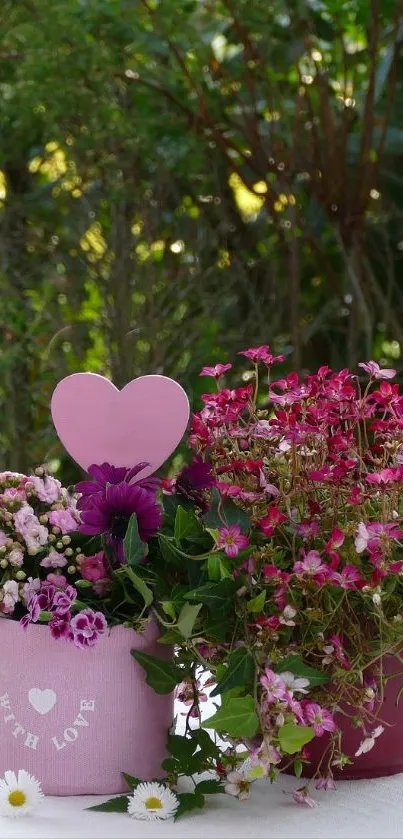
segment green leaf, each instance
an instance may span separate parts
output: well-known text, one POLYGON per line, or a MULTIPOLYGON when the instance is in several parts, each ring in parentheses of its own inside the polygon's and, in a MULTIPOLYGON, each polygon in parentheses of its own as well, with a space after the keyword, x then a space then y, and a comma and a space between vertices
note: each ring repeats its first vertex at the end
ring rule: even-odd
POLYGON ((141 783, 140 779, 137 778, 127 773, 123 772, 122 771, 122 776, 123 776, 129 788, 132 790, 140 783, 141 783))
POLYGON ((192 533, 197 533, 200 529, 199 523, 194 513, 190 510, 186 510, 182 506, 178 506, 175 517, 174 536, 176 542, 180 543, 182 539, 186 538, 192 533))
POLYGON ((230 560, 222 554, 217 552, 209 555, 207 562, 207 568, 209 580, 216 581, 227 578, 233 579, 232 570, 230 560))
POLYGON ((259 720, 256 711, 256 704, 254 698, 250 695, 242 697, 236 697, 229 699, 225 706, 221 708, 211 717, 202 723, 203 728, 211 728, 231 735, 235 737, 252 737, 256 735, 259 727, 259 720))
POLYGON ((180 612, 177 623, 177 626, 182 636, 187 639, 191 637, 196 619, 202 607, 202 603, 194 604, 185 603, 180 612))
POLYGON ((300 778, 302 774, 303 768, 303 762, 300 760, 296 760, 294 763, 294 773, 297 778, 300 778))
POLYGON ((172 627, 172 629, 168 629, 165 633, 158 638, 158 643, 162 645, 166 644, 167 645, 180 645, 183 641, 183 637, 180 633, 176 627, 172 627))
POLYGON ((124 538, 124 553, 129 566, 134 566, 140 563, 144 558, 147 552, 147 545, 140 539, 136 514, 133 513, 130 518, 125 537, 124 538))
POLYGON ((53 619, 53 615, 52 612, 48 611, 41 611, 38 620, 41 622, 47 622, 53 619))
POLYGON ((210 508, 203 518, 205 524, 210 528, 221 528, 229 525, 238 524, 243 532, 249 531, 251 524, 249 516, 243 509, 239 507, 230 499, 226 498, 222 498, 218 490, 214 487, 212 490, 212 503, 210 508))
POLYGON ((224 787, 222 783, 218 780, 214 779, 209 779, 201 781, 196 785, 195 789, 204 795, 209 794, 213 794, 224 793, 224 787))
POLYGON ((128 795, 123 795, 110 799, 104 803, 86 808, 91 811, 106 812, 111 812, 120 813, 127 812, 128 802, 128 795))
POLYGON ((146 682, 151 687, 159 694, 167 694, 172 692, 176 686, 183 678, 183 672, 177 665, 170 661, 163 660, 137 650, 132 650, 131 653, 138 663, 143 667, 146 672, 146 682))
POLYGON ((186 562, 185 558, 182 555, 174 546, 173 542, 169 541, 164 534, 159 534, 158 540, 159 546, 160 551, 163 558, 167 563, 176 567, 183 566, 186 562))
POLYGON ((125 569, 126 576, 130 579, 133 585, 142 597, 144 601, 146 607, 150 606, 153 601, 153 593, 151 589, 140 576, 133 571, 133 569, 127 566, 125 569))
POLYGON ((227 662, 228 666, 226 672, 223 678, 219 680, 215 688, 211 693, 211 697, 221 694, 239 685, 248 687, 253 679, 255 671, 255 667, 253 659, 246 647, 240 647, 229 654, 227 662))
POLYGON ((202 794, 197 792, 191 793, 180 793, 176 795, 179 801, 179 806, 177 811, 175 815, 175 821, 179 818, 186 813, 191 811, 195 809, 202 809, 204 805, 204 798, 202 794))
POLYGON ((303 746, 310 742, 315 737, 314 729, 310 727, 300 726, 293 723, 287 723, 280 728, 278 733, 280 746, 283 752, 287 754, 293 754, 299 752, 303 746))
POLYGON ((176 621, 176 613, 174 605, 171 601, 161 601, 161 606, 163 610, 172 620, 176 621))
POLYGON ((91 588, 93 584, 93 583, 88 580, 82 579, 78 579, 74 584, 75 587, 84 589, 85 588, 91 588))
POLYGON ((304 663, 300 655, 291 654, 285 658, 276 665, 276 672, 280 674, 283 672, 290 671, 296 676, 308 679, 311 687, 317 687, 329 681, 329 676, 321 671, 304 664, 304 663))
POLYGON ((247 611, 253 613, 257 613, 262 612, 266 599, 266 592, 262 591, 261 593, 247 603, 247 611))
POLYGON ((239 587, 239 583, 231 579, 225 579, 215 583, 208 583, 189 592, 185 595, 185 599, 198 601, 212 610, 219 610, 223 612, 228 612, 231 606, 231 598, 239 587))
POLYGON ((198 728, 192 731, 192 738, 196 743, 199 747, 202 754, 205 758, 218 758, 220 754, 220 750, 211 737, 208 732, 200 728, 198 728))
POLYGON ((179 760, 187 759, 193 755, 197 747, 197 743, 193 739, 193 738, 182 735, 168 735, 167 748, 171 755, 179 760))

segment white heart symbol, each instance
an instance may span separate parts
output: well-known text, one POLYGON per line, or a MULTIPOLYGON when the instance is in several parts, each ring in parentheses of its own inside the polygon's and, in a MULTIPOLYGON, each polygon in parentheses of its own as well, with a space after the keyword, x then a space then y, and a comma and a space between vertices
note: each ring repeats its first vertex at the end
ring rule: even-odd
POLYGON ((41 690, 38 688, 32 688, 28 694, 29 702, 39 714, 44 715, 50 712, 54 706, 57 698, 55 692, 50 689, 41 690))

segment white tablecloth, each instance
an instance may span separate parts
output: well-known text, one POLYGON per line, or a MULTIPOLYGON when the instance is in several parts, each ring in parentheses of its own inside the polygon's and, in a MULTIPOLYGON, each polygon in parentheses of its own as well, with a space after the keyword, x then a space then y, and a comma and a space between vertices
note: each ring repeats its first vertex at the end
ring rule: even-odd
POLYGON ((239 802, 226 795, 211 796, 206 810, 185 816, 177 822, 145 822, 132 820, 128 815, 86 812, 85 808, 104 799, 90 797, 68 798, 47 798, 36 815, 16 820, 0 818, 0 839, 130 839, 199 839, 205 837, 215 839, 317 839, 403 839, 403 774, 391 778, 359 782, 340 782, 336 792, 314 793, 319 805, 315 810, 295 803, 289 793, 301 784, 293 778, 283 777, 271 787, 263 782, 255 782, 250 799, 245 802, 239 802))

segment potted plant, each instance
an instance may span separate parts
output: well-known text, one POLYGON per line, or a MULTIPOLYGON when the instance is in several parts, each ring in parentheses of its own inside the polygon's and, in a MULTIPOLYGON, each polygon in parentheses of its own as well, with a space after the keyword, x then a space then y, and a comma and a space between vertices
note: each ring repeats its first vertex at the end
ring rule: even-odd
POLYGON ((77 492, 69 492, 40 466, 31 476, 4 471, 0 476, 0 635, 4 653, 0 673, 1 742, 0 749, 0 774, 22 767, 41 781, 44 793, 60 795, 120 792, 128 788, 122 770, 146 780, 160 773, 173 711, 172 694, 158 695, 145 683, 144 671, 131 655, 135 650, 165 661, 171 659, 172 647, 158 645, 159 628, 149 609, 153 599, 152 581, 146 583, 148 543, 161 524, 162 509, 158 499, 159 483, 151 474, 177 445, 188 421, 188 400, 179 385, 161 376, 143 377, 119 392, 108 380, 90 374, 78 374, 62 381, 54 393, 52 408, 56 426, 78 462, 89 470, 90 479, 78 484, 77 492), (163 429, 155 405, 164 400, 166 423, 163 429), (113 449, 114 467, 103 462, 113 449), (126 425, 137 431, 134 445, 126 425), (94 452, 99 465, 92 468, 89 460, 94 452))
MULTIPOLYGON (((245 798, 254 778, 276 779, 282 771, 309 778, 295 792, 295 800, 313 806, 312 788, 333 789, 336 777, 361 778, 403 771, 403 739, 398 705, 403 681, 402 539, 403 403, 393 370, 382 368, 375 362, 361 363, 359 374, 345 370, 335 373, 326 366, 302 379, 295 372, 273 381, 272 367, 283 360, 264 346, 240 353, 252 364, 241 387, 230 389, 221 385, 230 363, 201 371, 216 380, 217 389, 203 395, 204 408, 194 416, 189 440, 196 459, 175 478, 163 482, 165 518, 152 552, 157 563, 160 554, 166 562, 156 611, 166 628, 166 640, 178 646, 178 658, 166 668, 166 684, 155 672, 152 660, 138 655, 157 691, 171 689, 173 678, 180 680, 179 697, 186 702, 187 743, 171 742, 171 756, 163 765, 174 784, 179 776, 213 768, 220 789, 245 798), (217 702, 216 712, 202 723, 202 730, 192 730, 192 719, 200 720, 200 699, 205 698, 206 679, 217 702), (198 739, 205 729, 215 731, 226 744, 213 754, 198 739), (264 370, 263 387, 259 382, 259 371, 264 370)), ((197 784, 186 806, 202 807, 202 792, 197 784)))

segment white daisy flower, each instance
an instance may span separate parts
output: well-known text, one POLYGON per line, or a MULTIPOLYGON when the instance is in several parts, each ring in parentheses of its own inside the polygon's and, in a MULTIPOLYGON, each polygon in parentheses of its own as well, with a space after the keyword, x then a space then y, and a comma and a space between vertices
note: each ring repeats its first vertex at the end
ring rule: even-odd
POLYGON ((167 787, 162 784, 155 782, 150 783, 140 783, 134 790, 131 796, 128 797, 128 814, 134 818, 144 820, 163 820, 175 817, 179 804, 177 796, 167 787))
POLYGON ((19 770, 17 774, 8 770, 0 781, 0 816, 17 817, 27 815, 34 811, 44 796, 42 792, 40 783, 32 776, 28 774, 25 770, 19 770))

